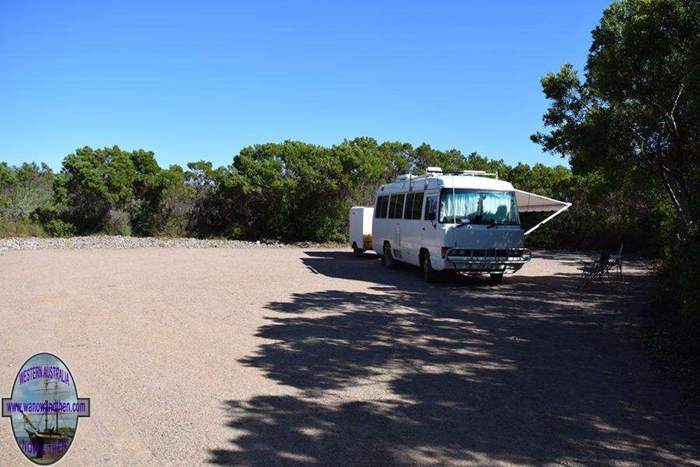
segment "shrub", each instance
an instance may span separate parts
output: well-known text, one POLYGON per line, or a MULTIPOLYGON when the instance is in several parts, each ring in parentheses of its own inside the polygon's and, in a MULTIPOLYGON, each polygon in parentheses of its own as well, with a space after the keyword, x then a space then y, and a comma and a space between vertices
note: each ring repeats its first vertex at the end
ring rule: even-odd
POLYGON ((77 231, 76 227, 72 224, 59 219, 52 219, 46 223, 45 227, 46 233, 54 237, 70 237, 76 235, 77 231))
POLYGON ((40 224, 27 220, 20 220, 18 221, 0 221, 0 238, 17 237, 42 237, 46 235, 46 233, 40 224))
POLYGON ((108 213, 103 229, 102 229, 105 234, 110 235, 131 236, 132 230, 131 231, 130 217, 128 212, 116 209, 112 209, 108 213))
POLYGON ((677 240, 667 251, 667 255, 664 261, 662 270, 668 282, 668 286, 674 291, 673 296, 683 316, 688 319, 700 322, 700 236, 696 235, 684 241, 677 240))
POLYGON ((54 174, 46 164, 25 163, 18 167, 10 166, 5 163, 0 163, 0 220, 18 223, 14 228, 22 229, 28 225, 25 221, 29 219, 33 211, 48 203, 53 195, 52 185, 54 174))

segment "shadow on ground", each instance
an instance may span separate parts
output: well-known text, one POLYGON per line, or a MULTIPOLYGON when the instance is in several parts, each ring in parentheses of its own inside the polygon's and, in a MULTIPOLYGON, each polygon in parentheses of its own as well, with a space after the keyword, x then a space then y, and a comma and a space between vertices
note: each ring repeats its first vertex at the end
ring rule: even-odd
MULTIPOLYGON (((304 262, 315 274, 374 283, 369 292, 357 293, 335 290, 292 295, 290 301, 269 303, 268 309, 275 312, 257 334, 271 340, 241 362, 298 391, 296 396, 263 396, 241 401, 225 401, 235 435, 230 449, 211 450, 212 463, 257 465, 350 464, 377 465, 408 463, 494 462, 579 464, 626 462, 641 464, 689 464, 700 459, 698 417, 681 406, 675 389, 653 373, 643 358, 616 332, 629 318, 619 307, 635 308, 639 290, 598 289, 584 294, 577 291, 577 275, 509 276, 501 287, 491 287, 478 280, 426 285, 411 267, 388 272, 372 259, 359 260, 340 252, 308 252, 304 262)), ((649 278, 640 276, 633 282, 643 289, 649 278)))

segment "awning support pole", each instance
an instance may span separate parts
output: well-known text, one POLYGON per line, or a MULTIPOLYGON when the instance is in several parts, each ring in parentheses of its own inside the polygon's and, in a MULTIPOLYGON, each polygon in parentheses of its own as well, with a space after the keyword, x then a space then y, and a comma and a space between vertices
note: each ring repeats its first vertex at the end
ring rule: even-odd
POLYGON ((544 224, 560 214, 569 208, 573 204, 569 203, 566 203, 566 205, 539 223, 534 226, 530 229, 524 233, 524 237, 528 235, 537 229, 544 224))

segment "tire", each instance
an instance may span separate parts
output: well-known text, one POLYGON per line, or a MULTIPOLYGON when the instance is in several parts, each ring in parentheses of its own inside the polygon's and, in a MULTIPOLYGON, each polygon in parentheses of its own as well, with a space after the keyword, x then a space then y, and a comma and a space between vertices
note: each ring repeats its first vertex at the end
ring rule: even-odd
POLYGON ((431 283, 436 282, 438 278, 438 272, 433 269, 431 263, 429 254, 423 251, 421 264, 422 266, 423 277, 426 282, 431 283))
POLYGON ((396 269, 396 261, 393 257, 389 243, 385 243, 383 250, 382 262, 387 268, 392 269, 396 269))
POLYGON ((501 284, 503 280, 504 274, 502 273, 494 273, 490 274, 490 280, 492 284, 501 284))
POLYGON ((357 245, 354 241, 352 247, 353 248, 353 252, 354 256, 359 258, 364 256, 364 250, 357 247, 357 245))

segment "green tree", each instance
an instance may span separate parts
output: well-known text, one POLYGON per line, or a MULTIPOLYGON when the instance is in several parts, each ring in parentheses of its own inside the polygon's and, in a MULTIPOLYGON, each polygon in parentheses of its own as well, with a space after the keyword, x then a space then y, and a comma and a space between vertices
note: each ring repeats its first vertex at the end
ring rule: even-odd
POLYGON ((60 202, 66 207, 65 215, 84 232, 96 232, 106 227, 110 223, 112 214, 117 213, 119 222, 125 221, 121 213, 129 209, 134 198, 134 184, 137 178, 137 171, 130 154, 116 146, 97 150, 86 146, 75 151, 64 159, 60 177, 56 181, 57 185, 56 189, 60 202))
POLYGON ((697 201, 700 174, 698 167, 700 148, 700 2, 684 0, 625 0, 613 4, 605 11, 600 24, 593 32, 593 41, 587 61, 585 81, 581 80, 571 65, 564 65, 558 73, 546 75, 542 81, 544 93, 553 102, 544 117, 545 126, 551 131, 533 135, 532 139, 545 149, 570 157, 572 168, 579 173, 601 169, 612 182, 619 183, 629 170, 640 168, 666 192, 679 220, 681 234, 686 238, 697 225, 700 214, 697 201))
POLYGON ((155 155, 152 151, 136 150, 129 154, 135 170, 135 176, 132 183, 132 194, 133 198, 129 207, 130 223, 137 235, 153 235, 159 233, 159 219, 161 211, 161 202, 171 180, 165 175, 155 159, 155 155))
POLYGON ((294 141, 287 141, 281 144, 267 144, 244 148, 233 162, 236 172, 235 183, 245 197, 245 211, 249 217, 247 222, 249 234, 288 240, 326 240, 337 234, 343 221, 338 219, 338 206, 344 206, 343 187, 343 166, 335 152, 327 148, 294 141))
POLYGON ((0 163, 0 219, 9 222, 27 221, 35 210, 49 203, 53 194, 52 188, 54 175, 51 169, 45 164, 25 163, 18 167, 11 167, 5 163, 0 163))
POLYGON ((189 184, 186 171, 178 165, 173 165, 159 173, 159 183, 162 189, 159 194, 159 205, 154 214, 153 229, 154 234, 175 237, 182 237, 190 235, 193 225, 193 217, 195 210, 196 190, 189 184))
POLYGON ((468 165, 467 161, 461 152, 455 149, 444 151, 434 149, 429 145, 424 143, 415 149, 413 156, 414 160, 414 169, 415 173, 423 173, 427 167, 436 166, 441 168, 445 172, 455 173, 467 170, 468 165))
MULTIPOLYGON (((198 236, 204 237, 213 235, 231 238, 239 238, 245 235, 245 213, 247 209, 247 205, 244 195, 244 191, 247 181, 237 176, 238 170, 232 166, 214 168, 210 162, 200 161, 188 164, 188 170, 185 174, 187 184, 194 200, 192 214, 191 227, 198 236)), ((180 197, 180 203, 186 198, 180 197)), ((180 195, 185 194, 180 190, 180 195)))
MULTIPOLYGON (((592 34, 593 40, 587 60, 585 77, 582 81, 571 65, 564 65, 558 73, 547 74, 542 80, 543 91, 552 102, 543 119, 548 132, 537 133, 531 137, 545 149, 569 157, 574 173, 581 175, 598 174, 607 188, 607 201, 611 207, 617 205, 613 213, 632 224, 646 224, 643 231, 649 238, 658 235, 659 248, 665 252, 668 275, 678 292, 673 294, 684 310, 700 314, 700 291, 697 287, 700 277, 700 234, 697 229, 700 218, 700 115, 700 2, 685 0, 622 0, 609 6, 592 34)), ((601 219, 613 219, 609 211, 601 219)))

